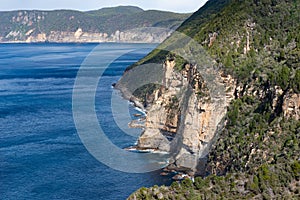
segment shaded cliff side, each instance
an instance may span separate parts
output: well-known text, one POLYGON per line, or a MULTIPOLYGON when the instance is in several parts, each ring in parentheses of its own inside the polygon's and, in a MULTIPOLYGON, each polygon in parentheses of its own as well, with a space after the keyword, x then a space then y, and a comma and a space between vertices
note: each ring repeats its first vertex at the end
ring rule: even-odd
POLYGON ((148 95, 148 99, 146 111, 147 113, 144 130, 138 141, 138 148, 145 149, 156 149, 172 153, 173 157, 170 161, 169 169, 175 169, 179 171, 189 172, 192 175, 198 171, 198 160, 206 156, 217 131, 219 125, 223 126, 224 122, 222 122, 226 113, 226 108, 229 104, 230 100, 234 98, 233 91, 230 87, 234 86, 234 81, 230 75, 218 74, 220 78, 220 84, 224 84, 224 90, 228 89, 221 98, 227 98, 226 102, 220 102, 215 96, 211 96, 198 70, 196 65, 186 64, 184 68, 180 71, 176 70, 175 66, 176 60, 166 60, 163 66, 164 72, 162 83, 164 82, 163 86, 157 89, 150 95, 148 95))
POLYGON ((161 42, 189 16, 189 14, 180 14, 169 12, 159 11, 153 10, 145 11, 137 7, 125 6, 110 8, 104 8, 99 10, 83 12, 68 10, 43 11, 33 10, 27 10, 0 12, 0 17, 1 21, 0 28, 0 42, 141 42, 154 43, 161 42), (163 28, 168 30, 142 29, 147 27, 163 28))
MULTIPOLYGON (((170 187, 143 188, 129 198, 132 199, 172 199, 176 198, 185 199, 249 198, 260 199, 266 199, 299 198, 300 172, 300 148, 299 144, 300 130, 299 116, 300 104, 300 1, 258 0, 245 1, 237 0, 210 0, 207 4, 189 18, 178 30, 192 38, 203 46, 210 58, 211 66, 219 72, 220 82, 226 89, 223 95, 226 99, 225 111, 213 116, 217 119, 222 118, 217 124, 213 124, 215 130, 201 128, 201 124, 207 117, 214 106, 211 99, 205 100, 206 96, 211 96, 214 91, 210 89, 207 80, 203 74, 199 74, 203 79, 200 95, 192 96, 198 93, 192 83, 193 93, 179 95, 178 102, 171 111, 156 106, 156 102, 169 96, 167 92, 161 92, 161 98, 154 98, 154 104, 146 98, 157 91, 157 87, 144 86, 133 94, 148 107, 148 124, 146 123, 145 131, 140 138, 140 145, 150 144, 155 147, 157 138, 164 138, 160 134, 149 135, 147 129, 151 125, 160 123, 159 128, 172 133, 176 128, 176 134, 181 136, 176 146, 188 155, 184 166, 188 165, 190 170, 194 170, 199 160, 192 158, 193 162, 187 162, 190 157, 200 152, 203 146, 198 146, 198 151, 194 148, 198 141, 204 141, 192 127, 201 130, 201 136, 208 135, 208 140, 213 144, 208 155, 208 160, 205 173, 211 175, 204 178, 198 177, 194 183, 188 180, 180 184, 175 183, 170 187), (180 102, 180 97, 189 94, 189 100, 187 105, 189 112, 183 112, 183 117, 180 102), (199 103, 204 101, 205 112, 197 111, 199 103), (180 120, 184 121, 184 128, 180 129, 175 126, 180 120), (178 112, 181 117, 177 118, 178 112)), ((141 64, 155 62, 168 64, 170 52, 157 49, 151 53, 135 65, 130 67, 126 73, 141 64)), ((199 67, 197 71, 201 72, 201 64, 188 61, 175 55, 173 67, 181 73, 185 73, 187 65, 199 67)), ((176 151, 173 164, 177 167, 181 167, 180 152, 176 151)), ((168 147, 168 142, 164 139, 158 148, 168 147)), ((195 53, 194 49, 190 51, 183 47, 188 53, 195 53)))

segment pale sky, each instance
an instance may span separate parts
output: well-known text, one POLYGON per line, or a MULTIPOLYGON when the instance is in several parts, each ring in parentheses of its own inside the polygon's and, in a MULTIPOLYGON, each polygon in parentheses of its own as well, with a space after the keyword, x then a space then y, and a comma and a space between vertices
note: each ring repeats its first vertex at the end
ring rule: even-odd
POLYGON ((208 0, 0 0, 0 11, 17 10, 28 10, 37 9, 42 10, 65 9, 72 9, 85 11, 88 10, 96 10, 105 7, 112 7, 122 5, 131 5, 140 7, 146 10, 153 9, 170 11, 177 12, 193 12, 199 9, 208 0))

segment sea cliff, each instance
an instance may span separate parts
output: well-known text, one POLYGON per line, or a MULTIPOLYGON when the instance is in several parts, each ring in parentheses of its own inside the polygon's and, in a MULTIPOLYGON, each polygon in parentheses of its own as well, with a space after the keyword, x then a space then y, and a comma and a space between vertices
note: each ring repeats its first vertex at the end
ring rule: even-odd
MULTIPOLYGON (((215 72, 216 81, 210 81, 209 77, 204 73, 205 61, 200 62, 184 61, 178 56, 170 60, 170 53, 159 49, 155 50, 135 65, 128 69, 125 74, 145 63, 164 63, 164 70, 171 76, 163 76, 171 85, 167 91, 160 90, 155 100, 146 107, 147 111, 146 127, 139 140, 139 145, 143 147, 158 147, 174 154, 169 168, 184 171, 192 175, 198 172, 198 168, 203 151, 208 150, 206 166, 202 170, 202 177, 184 180, 180 183, 175 182, 169 187, 163 187, 142 188, 128 198, 131 199, 242 199, 299 199, 300 171, 300 133, 299 113, 300 99, 300 70, 299 66, 300 44, 299 26, 300 18, 300 6, 299 1, 284 1, 270 0, 251 1, 229 0, 210 0, 179 27, 177 31, 187 35, 202 45, 205 51, 198 52, 193 46, 183 47, 183 52, 192 55, 201 55, 207 53, 211 57, 205 62, 210 63, 209 68, 215 72), (176 88, 180 85, 184 85, 191 80, 191 89, 180 93, 176 88), (218 95, 210 85, 215 82, 223 86, 224 90, 218 95), (196 74, 185 78, 172 78, 173 67, 175 74, 181 73, 183 77, 187 74, 196 74), (173 91, 179 92, 176 99, 172 98, 173 91), (224 104, 213 104, 225 98, 224 104), (168 137, 175 134, 174 140, 170 142, 168 137), (196 67, 199 74, 189 71, 196 67), (198 86, 194 85, 201 76, 198 86)), ((157 87, 145 87, 134 94, 144 105, 148 105, 148 98, 157 91, 157 87)), ((172 46, 181 46, 182 41, 172 43, 172 46)))

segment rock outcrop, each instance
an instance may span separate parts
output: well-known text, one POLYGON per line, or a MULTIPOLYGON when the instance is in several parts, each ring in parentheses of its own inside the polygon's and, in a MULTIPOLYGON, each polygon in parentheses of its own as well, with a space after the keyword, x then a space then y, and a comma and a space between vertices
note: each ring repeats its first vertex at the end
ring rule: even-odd
POLYGON ((296 120, 300 120, 300 94, 293 93, 289 93, 285 96, 284 101, 282 107, 283 112, 284 116, 284 117, 289 118, 295 118, 296 120))
POLYGON ((126 31, 120 31, 118 30, 114 33, 110 34, 103 32, 86 32, 79 28, 74 32, 52 31, 48 34, 44 33, 39 33, 34 29, 30 30, 24 34, 18 31, 12 31, 8 33, 5 37, 0 38, 0 42, 13 42, 17 43, 22 42, 22 43, 43 42, 70 43, 97 43, 104 42, 137 43, 160 43, 166 39, 173 31, 169 30, 150 28, 146 28, 134 29, 126 31))
MULTIPOLYGON (((162 187, 164 197, 171 199, 216 199, 220 198, 237 199, 247 198, 251 199, 284 198, 291 199, 299 197, 299 192, 294 189, 299 181, 299 154, 299 135, 300 131, 299 110, 300 91, 299 46, 299 2, 291 1, 272 1, 272 5, 266 1, 232 1, 210 0, 178 29, 183 32, 188 34, 200 44, 204 45, 206 50, 213 60, 209 63, 218 63, 211 67, 224 72, 220 74, 226 88, 225 95, 211 95, 214 91, 201 67, 197 67, 205 79, 208 92, 212 98, 205 100, 205 94, 195 99, 193 93, 183 93, 187 98, 186 108, 180 104, 181 116, 176 134, 178 138, 177 143, 172 144, 176 136, 170 144, 171 149, 176 149, 172 167, 180 168, 186 166, 195 169, 196 160, 206 149, 205 142, 214 141, 213 136, 217 134, 216 141, 209 150, 202 178, 198 177, 193 182, 187 179, 180 184, 175 183, 167 189, 162 187), (226 96, 227 109, 221 109, 215 110, 215 101, 222 96, 226 96), (219 120, 224 114, 227 110, 225 121, 219 120), (196 111, 199 107, 206 112, 196 111), (204 129, 202 127, 210 127, 215 129, 204 129), (221 125, 226 124, 220 132, 221 125), (199 136, 199 130, 204 130, 199 136), (224 74, 230 74, 233 78, 224 74)), ((159 193, 156 186, 155 194, 150 190, 143 188, 128 199, 135 199, 138 194, 150 199, 159 193)), ((163 52, 159 55, 157 50, 142 60, 142 64, 152 61, 162 60, 163 52)), ((195 53, 196 48, 191 47, 187 50, 192 50, 193 55, 199 55, 203 52, 195 53)), ((173 42, 171 46, 183 46, 181 40, 177 43, 173 42)))
MULTIPOLYGON (((163 66, 163 76, 162 85, 151 94, 151 98, 148 96, 151 101, 147 101, 146 111, 147 115, 145 121, 144 130, 138 140, 138 148, 143 149, 154 149, 167 152, 172 155, 169 168, 174 170, 186 172, 192 175, 198 172, 200 159, 207 155, 218 134, 227 122, 225 119, 228 107, 233 99, 240 99, 247 96, 251 96, 261 100, 262 102, 272 100, 272 109, 275 114, 279 108, 283 113, 283 117, 288 118, 300 119, 300 95, 296 94, 291 91, 283 91, 279 86, 269 87, 259 87, 254 80, 245 84, 238 83, 231 75, 226 74, 221 71, 217 74, 219 83, 224 86, 224 93, 219 96, 212 97, 211 92, 208 88, 205 81, 199 71, 197 65, 185 64, 184 69, 179 72, 176 68, 176 61, 172 60, 166 60, 163 66), (225 104, 220 106, 218 103, 218 98, 225 98, 225 104)), ((133 97, 136 103, 139 98, 133 97)), ((132 73, 129 70, 125 73, 132 73)))
POLYGON ((230 75, 218 74, 220 83, 224 85, 227 92, 223 98, 227 98, 225 105, 219 107, 217 99, 212 99, 204 81, 201 75, 198 71, 196 65, 186 64, 183 70, 180 72, 175 69, 176 62, 173 60, 167 60, 164 64, 163 86, 153 92, 153 101, 148 105, 146 110, 147 114, 145 124, 145 128, 138 140, 138 148, 143 149, 155 149, 171 153, 172 157, 170 161, 170 167, 179 171, 194 173, 197 172, 197 167, 200 158, 206 156, 219 128, 224 124, 223 119, 226 113, 226 107, 234 96, 233 92, 235 88, 235 81, 230 75))

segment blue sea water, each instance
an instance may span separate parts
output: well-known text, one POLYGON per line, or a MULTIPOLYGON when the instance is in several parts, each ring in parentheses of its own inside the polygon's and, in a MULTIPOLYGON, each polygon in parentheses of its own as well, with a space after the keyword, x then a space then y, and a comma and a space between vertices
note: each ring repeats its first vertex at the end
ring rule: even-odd
MULTIPOLYGON (((143 186, 170 184, 169 178, 159 176, 160 171, 141 174, 133 174, 117 171, 102 164, 90 155, 80 140, 75 127, 72 114, 72 92, 76 75, 81 63, 98 44, 0 44, 0 199, 103 199, 112 200, 125 199, 134 191, 143 186)), ((110 96, 113 90, 111 84, 116 82, 120 78, 126 67, 140 59, 153 49, 156 45, 144 44, 100 44, 100 50, 112 54, 121 49, 131 50, 131 52, 120 57, 112 63, 106 71, 99 84, 96 97, 96 107, 98 119, 103 119, 105 134, 117 145, 122 148, 133 145, 137 139, 122 133, 113 120, 110 108, 110 96)), ((133 107, 129 106, 131 114, 136 112, 133 107)), ((124 100, 124 105, 129 103, 124 100)))

